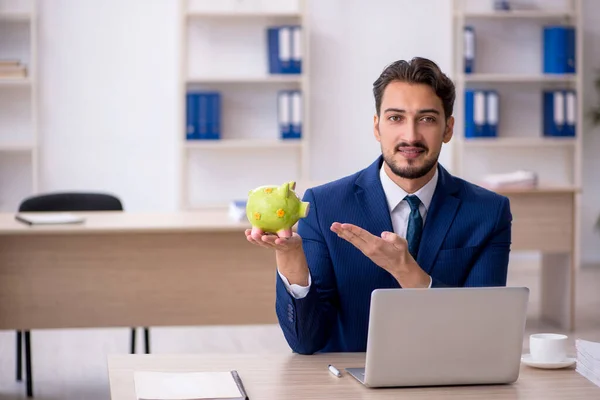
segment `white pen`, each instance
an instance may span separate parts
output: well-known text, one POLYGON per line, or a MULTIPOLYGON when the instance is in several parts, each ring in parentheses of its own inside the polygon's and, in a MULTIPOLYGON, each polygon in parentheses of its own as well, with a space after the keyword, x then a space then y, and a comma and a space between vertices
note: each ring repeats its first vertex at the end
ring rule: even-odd
POLYGON ((337 368, 332 365, 328 365, 328 368, 330 372, 334 375, 338 377, 341 377, 341 373, 340 372, 337 368))

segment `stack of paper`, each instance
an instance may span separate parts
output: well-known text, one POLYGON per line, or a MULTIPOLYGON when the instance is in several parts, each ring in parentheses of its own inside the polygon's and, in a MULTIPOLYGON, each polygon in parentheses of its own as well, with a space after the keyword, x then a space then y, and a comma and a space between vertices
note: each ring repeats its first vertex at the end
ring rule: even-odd
POLYGON ((537 174, 531 171, 520 170, 511 173, 488 175, 483 180, 484 185, 493 189, 502 188, 532 188, 537 186, 538 180, 537 174))
POLYGON ((576 371, 596 385, 600 387, 600 343, 592 342, 579 339, 576 340, 577 358, 577 362, 576 371))

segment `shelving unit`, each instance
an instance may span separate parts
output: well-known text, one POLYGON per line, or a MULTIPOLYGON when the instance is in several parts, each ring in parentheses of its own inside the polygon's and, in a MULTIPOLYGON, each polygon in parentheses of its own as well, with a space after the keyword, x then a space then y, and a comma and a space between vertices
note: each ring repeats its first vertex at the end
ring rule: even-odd
POLYGON ((455 53, 454 78, 457 93, 453 167, 458 174, 472 181, 480 181, 485 174, 509 172, 518 169, 534 169, 540 174, 540 185, 562 185, 576 187, 581 187, 582 121, 582 66, 581 38, 583 34, 581 27, 581 0, 565 0, 529 1, 539 9, 504 11, 491 10, 492 3, 473 0, 454 0, 455 53), (469 88, 490 89, 498 90, 500 101, 500 117, 497 138, 464 138, 464 91, 469 88), (542 27, 546 24, 563 24, 571 24, 576 27, 577 51, 577 69, 575 74, 543 74, 542 69, 542 27), (543 137, 542 132, 542 91, 547 88, 574 89, 577 94, 577 129, 575 137, 543 137), (464 74, 463 39, 463 28, 468 25, 475 26, 476 41, 475 72, 464 74), (505 154, 502 149, 512 147, 511 154, 505 154))
POLYGON ((27 68, 26 78, 0 78, 0 211, 15 212, 20 201, 38 191, 38 145, 37 52, 37 9, 36 0, 9 0, 0 3, 0 60, 18 60, 27 68))
POLYGON ((528 0, 529 10, 494 11, 492 1, 468 0, 454 0, 454 55, 453 78, 456 88, 453 172, 468 181, 481 184, 485 175, 527 170, 538 173, 538 186, 533 188, 503 188, 494 190, 509 197, 513 214, 512 251, 537 251, 540 255, 541 304, 540 317, 567 329, 574 328, 575 300, 575 276, 580 257, 580 200, 582 180, 582 137, 584 133, 583 89, 583 59, 582 0, 528 0), (543 74, 543 26, 551 24, 569 25, 575 27, 576 49, 576 68, 574 74, 543 74), (495 90, 499 96, 499 119, 496 137, 465 138, 465 93, 467 89, 495 90), (576 124, 574 137, 548 137, 543 134, 543 90, 573 90, 576 95, 576 124), (474 26, 475 38, 475 60, 473 73, 464 73, 464 26, 474 26))
POLYGON ((276 1, 242 0, 234 2, 217 2, 205 0, 180 0, 181 45, 180 115, 177 131, 180 153, 180 209, 193 209, 227 207, 231 200, 246 199, 249 189, 266 184, 279 184, 293 180, 300 181, 307 175, 308 163, 309 118, 308 113, 308 39, 304 0, 286 0, 276 1), (185 140, 186 92, 195 90, 217 91, 221 93, 221 140, 185 140), (279 25, 300 25, 302 29, 302 74, 268 74, 267 27, 279 25), (281 90, 300 90, 302 94, 302 139, 279 139, 277 93, 281 90))

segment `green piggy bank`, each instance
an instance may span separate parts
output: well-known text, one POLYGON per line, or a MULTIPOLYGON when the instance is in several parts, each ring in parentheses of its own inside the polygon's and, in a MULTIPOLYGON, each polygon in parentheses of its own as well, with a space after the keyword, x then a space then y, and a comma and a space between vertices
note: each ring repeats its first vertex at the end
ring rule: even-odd
POLYGON ((253 233, 259 229, 266 233, 274 233, 280 236, 289 236, 292 228, 300 218, 307 217, 309 210, 309 203, 301 200, 294 191, 296 183, 292 181, 279 186, 261 186, 250 191, 246 208, 246 213, 248 220, 253 227, 253 233))

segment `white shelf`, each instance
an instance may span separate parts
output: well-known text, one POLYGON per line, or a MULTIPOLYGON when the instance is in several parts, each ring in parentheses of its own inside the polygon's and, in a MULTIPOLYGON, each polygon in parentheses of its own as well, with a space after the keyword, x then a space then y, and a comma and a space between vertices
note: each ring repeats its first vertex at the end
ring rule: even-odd
POLYGON ((187 13, 186 14, 186 18, 190 19, 203 18, 266 18, 264 17, 273 18, 300 18, 302 15, 298 12, 283 12, 261 11, 197 11, 199 12, 192 11, 187 13))
POLYGON ((206 77, 188 78, 186 82, 188 85, 193 84, 210 84, 221 83, 240 84, 275 83, 301 83, 303 78, 302 75, 296 74, 291 74, 287 75, 278 75, 250 77, 206 77))
POLYGON ((0 12, 0 21, 29 21, 33 18, 32 17, 31 13, 21 12, 0 12))
POLYGON ((532 10, 509 10, 507 11, 472 12, 460 13, 455 14, 456 17, 462 17, 468 19, 534 19, 547 20, 571 18, 575 17, 574 13, 567 11, 554 11, 532 10))
POLYGON ((34 145, 25 143, 0 143, 0 152, 25 152, 32 151, 35 147, 34 145))
POLYGON ((464 74, 458 79, 462 79, 465 83, 575 83, 577 78, 577 74, 498 74, 474 73, 476 74, 464 74))
POLYGON ((28 78, 0 78, 0 87, 7 86, 27 86, 31 85, 31 80, 28 78))
POLYGON ((494 148, 499 147, 568 147, 574 147, 576 144, 576 139, 572 137, 484 137, 480 138, 464 138, 464 145, 470 147, 490 147, 494 148))
POLYGON ((302 139, 223 139, 218 140, 187 140, 184 145, 186 149, 241 149, 264 148, 271 148, 275 149, 280 148, 294 148, 302 146, 302 139))

